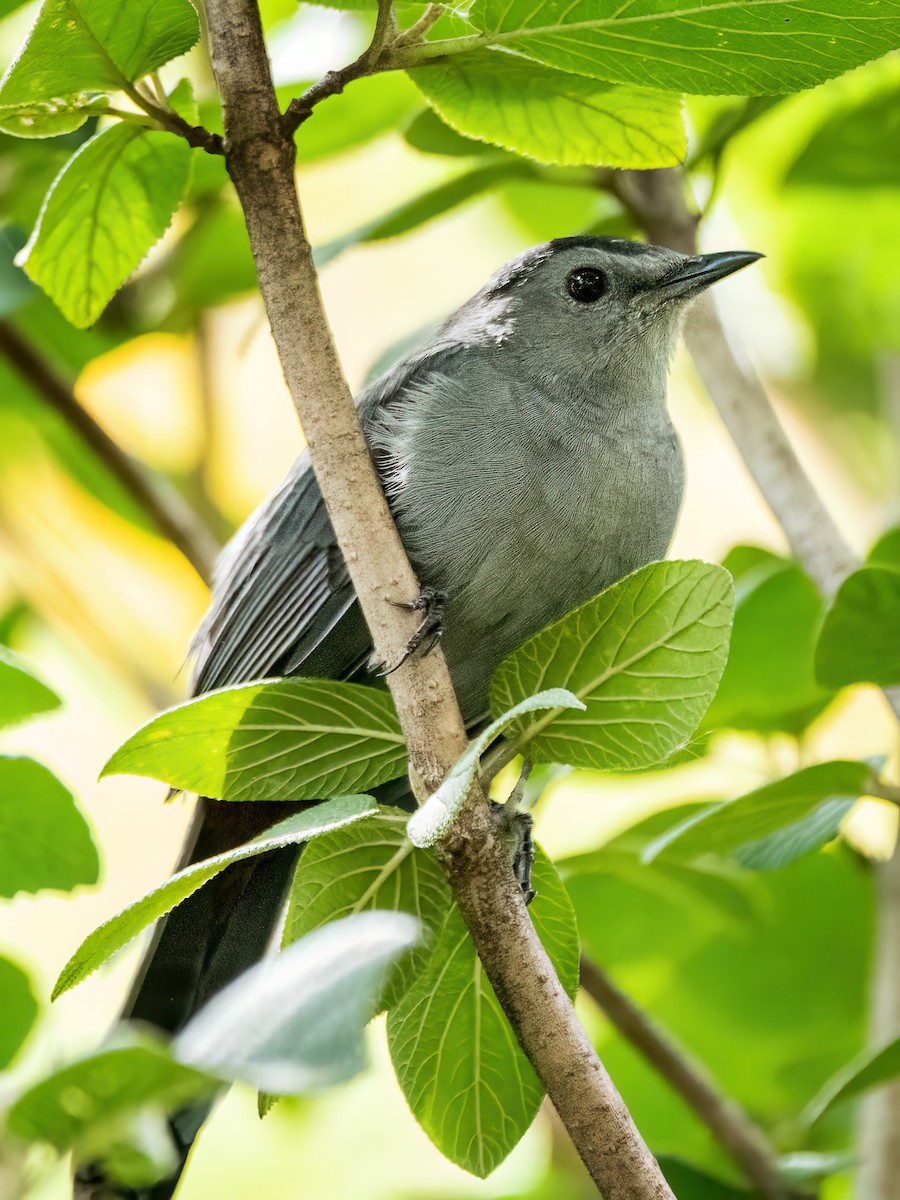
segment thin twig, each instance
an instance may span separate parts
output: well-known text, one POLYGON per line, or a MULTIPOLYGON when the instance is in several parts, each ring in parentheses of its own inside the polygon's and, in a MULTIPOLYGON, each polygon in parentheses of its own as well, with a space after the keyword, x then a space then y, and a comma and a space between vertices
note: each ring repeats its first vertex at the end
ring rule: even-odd
POLYGON ((378 10, 372 38, 368 46, 358 58, 339 70, 329 72, 321 79, 307 89, 300 97, 292 99, 281 118, 282 128, 287 136, 292 137, 303 122, 311 116, 313 107, 323 99, 341 93, 348 83, 373 73, 381 69, 380 60, 395 25, 393 0, 378 0, 378 10))
MULTIPOLYGON (((394 525, 365 444, 351 395, 334 349, 299 208, 294 175, 295 145, 278 109, 258 10, 253 0, 208 0, 207 9, 212 64, 223 102, 228 170, 242 205, 265 306, 291 395, 300 416, 316 475, 374 644, 377 659, 395 662, 411 634, 416 616, 387 601, 416 598, 420 590, 394 525)), ((605 1200, 672 1200, 672 1194, 585 1034, 538 938, 483 793, 476 788, 454 829, 438 850, 486 973, 519 1039, 605 1200)), ((438 651, 403 666, 388 680, 408 746, 413 788, 420 795, 434 790, 468 743, 444 656, 438 651)))
POLYGON ((43 401, 53 408, 90 448, 118 480, 156 528, 178 548, 204 581, 209 581, 219 548, 218 542, 177 492, 153 477, 119 447, 80 405, 71 388, 47 364, 28 340, 6 320, 0 322, 0 352, 43 401))
POLYGON ((583 957, 581 961, 581 982, 584 989, 604 1012, 612 1024, 690 1106, 721 1145, 725 1148, 766 1200, 791 1200, 793 1193, 780 1174, 776 1157, 764 1133, 734 1101, 720 1092, 702 1065, 675 1046, 644 1012, 636 1006, 594 962, 583 957))
POLYGON ((199 148, 212 155, 224 155, 224 147, 221 135, 211 132, 202 126, 190 124, 171 108, 159 105, 148 95, 134 85, 123 85, 123 90, 138 108, 149 115, 161 127, 185 139, 192 148, 199 148))
POLYGON ((439 3, 433 3, 428 5, 421 17, 414 23, 396 37, 393 44, 394 49, 413 44, 422 41, 433 26, 446 11, 446 5, 439 3))
MULTIPOLYGON (((859 564, 798 460, 758 377, 737 362, 710 298, 694 307, 685 336, 699 375, 761 493, 784 530, 795 555, 827 600, 859 564)), ((685 253, 695 253, 697 218, 686 205, 683 174, 677 169, 620 173, 614 181, 615 192, 652 240, 685 253)), ((876 868, 878 883, 878 944, 874 969, 871 1041, 878 1045, 897 1035, 900 1024, 900 841, 889 861, 876 868)), ((857 1183, 859 1200, 900 1200, 900 1081, 875 1091, 864 1103, 862 1127, 863 1155, 857 1183)), ((900 688, 883 689, 886 701, 900 723, 900 688)))

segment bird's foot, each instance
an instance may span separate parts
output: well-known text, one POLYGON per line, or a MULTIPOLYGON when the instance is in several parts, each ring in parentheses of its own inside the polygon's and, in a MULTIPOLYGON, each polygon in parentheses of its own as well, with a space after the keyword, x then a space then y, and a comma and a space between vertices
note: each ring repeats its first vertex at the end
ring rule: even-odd
POLYGON ((438 645, 444 633, 444 615, 446 600, 446 593, 425 585, 414 602, 390 601, 394 606, 423 614, 421 622, 407 643, 403 653, 396 663, 389 667, 382 661, 369 663, 369 669, 379 677, 385 677, 393 673, 413 657, 427 655, 438 645))
POLYGON ((532 872, 535 855, 535 845, 533 837, 533 818, 531 813, 520 809, 531 765, 525 760, 518 780, 505 803, 492 802, 491 806, 493 817, 510 849, 513 871, 522 891, 526 905, 530 904, 537 894, 532 887, 532 872))

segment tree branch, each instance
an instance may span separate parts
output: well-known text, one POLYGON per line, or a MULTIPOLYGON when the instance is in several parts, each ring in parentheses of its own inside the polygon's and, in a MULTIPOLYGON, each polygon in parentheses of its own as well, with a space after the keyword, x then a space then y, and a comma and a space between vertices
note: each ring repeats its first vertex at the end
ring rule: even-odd
POLYGON ((45 362, 28 340, 6 320, 0 320, 0 352, 43 401, 53 408, 90 448, 116 478, 157 529, 177 547, 205 582, 209 581, 220 546, 217 540, 176 490, 156 478, 123 451, 80 405, 72 390, 45 362))
POLYGON ((612 1024, 689 1105, 740 1167, 766 1200, 791 1200, 795 1195, 780 1174, 776 1157, 764 1133, 734 1101, 720 1092, 702 1065, 677 1048, 643 1011, 636 1006, 594 962, 583 957, 581 961, 581 982, 583 988, 603 1011, 612 1024))
MULTIPOLYGON (((212 65, 223 101, 226 136, 226 164, 242 205, 264 301, 286 380, 304 429, 314 469, 379 658, 388 662, 399 658, 416 618, 387 601, 415 599, 420 589, 405 554, 368 453, 330 335, 295 189, 293 140, 279 113, 257 8, 252 0, 207 0, 212 65)), ((483 794, 476 792, 440 850, 452 887, 484 967, 517 1036, 606 1200, 671 1200, 671 1192, 589 1042, 535 932, 483 794)), ((465 732, 443 655, 438 651, 404 665, 388 680, 408 746, 413 787, 420 795, 433 791, 467 744, 465 732)))
MULTIPOLYGON (((737 362, 710 298, 702 298, 689 318, 685 337, 699 374, 761 493, 785 531, 794 553, 827 600, 859 564, 798 460, 759 379, 737 362)), ((695 253, 697 218, 686 205, 683 174, 676 169, 617 173, 612 185, 619 198, 652 240, 685 253, 695 253)), ((877 867, 879 932, 873 981, 872 1039, 877 1045, 897 1035, 900 1024, 900 841, 889 861, 877 867)), ((900 1200, 900 1080, 874 1092, 864 1103, 863 1147, 866 1152, 857 1183, 859 1200, 900 1200)), ((887 702, 900 723, 900 688, 884 689, 887 702)))

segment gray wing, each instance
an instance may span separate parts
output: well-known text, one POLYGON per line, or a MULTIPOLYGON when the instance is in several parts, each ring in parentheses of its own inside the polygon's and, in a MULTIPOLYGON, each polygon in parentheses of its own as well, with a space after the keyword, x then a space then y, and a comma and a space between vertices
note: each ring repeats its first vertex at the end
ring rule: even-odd
MULTIPOLYGON (((196 694, 224 686, 277 675, 296 673, 342 679, 360 671, 371 649, 371 641, 306 452, 302 454, 281 486, 244 524, 221 554, 214 576, 211 606, 194 640, 192 690, 196 694)), ((399 401, 412 393, 411 384, 444 364, 461 346, 452 337, 439 335, 420 351, 403 359, 362 393, 357 404, 364 430, 371 432, 399 401)), ((394 468, 382 446, 372 444, 373 455, 383 479, 394 468)))
POLYGON ((295 671, 302 665, 305 673, 344 676, 354 671, 367 652, 368 636, 315 478, 304 453, 276 492, 247 520, 225 549, 215 570, 211 606, 191 648, 195 658, 192 685, 195 694, 218 687, 295 671), (320 651, 330 641, 328 655, 320 651), (318 650, 320 662, 318 670, 314 660, 318 650))

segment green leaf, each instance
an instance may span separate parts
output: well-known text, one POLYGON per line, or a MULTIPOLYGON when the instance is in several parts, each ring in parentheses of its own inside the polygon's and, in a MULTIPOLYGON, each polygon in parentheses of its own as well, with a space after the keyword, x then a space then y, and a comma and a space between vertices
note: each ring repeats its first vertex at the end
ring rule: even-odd
POLYGON ((889 567, 900 569, 900 526, 888 530, 879 538, 871 548, 866 558, 866 565, 889 567))
POLYGON ((537 65, 512 54, 484 51, 448 60, 410 72, 415 84, 448 124, 459 133, 487 141, 546 163, 569 165, 605 165, 624 168, 674 166, 685 158, 686 140, 678 95, 634 87, 622 87, 537 65))
POLYGON ((52 185, 31 238, 16 260, 79 329, 94 323, 115 292, 168 227, 186 186, 190 162, 190 147, 172 134, 123 123, 105 130, 79 149, 52 185))
POLYGON ((808 1104, 801 1116, 801 1122, 805 1125, 812 1125, 831 1109, 839 1104, 900 1076, 900 1035, 882 1047, 865 1051, 834 1074, 808 1104))
POLYGON ((587 706, 565 689, 555 688, 538 693, 521 701, 495 720, 474 739, 450 769, 439 787, 409 819, 407 831, 412 843, 419 847, 430 847, 440 840, 450 828, 469 794, 483 753, 491 743, 511 726, 530 713, 548 710, 576 709, 584 712, 587 706))
POLYGON ((36 102, 56 102, 83 92, 121 89, 190 49, 200 37, 197 12, 187 0, 45 0, 25 44, 0 83, 0 107, 15 107, 36 102))
POLYGON ((34 893, 42 889, 70 890, 78 885, 96 883, 99 872, 98 856, 87 824, 70 793, 46 767, 28 758, 0 758, 0 896, 11 897, 21 891, 34 893))
POLYGON ((900 143, 900 96, 894 89, 866 98, 860 103, 838 109, 833 116, 817 129, 787 174, 786 183, 836 188, 900 187, 900 155, 885 152, 887 148, 900 143))
POLYGON ((7 958, 0 956, 0 1011, 4 1015, 0 1025, 0 1070, 4 1070, 12 1063, 28 1036, 38 1015, 39 1007, 29 976, 18 965, 7 958))
POLYGON ((813 582, 797 564, 755 547, 741 546, 734 549, 722 563, 735 576, 735 614, 728 661, 720 686, 702 724, 706 730, 724 727, 765 732, 779 730, 800 733, 833 697, 817 683, 814 671, 814 646, 825 603, 813 582))
POLYGON ((399 236, 410 231, 510 179, 529 176, 534 169, 525 162, 512 160, 476 167, 418 195, 382 216, 322 246, 315 248, 315 263, 320 268, 354 246, 399 236))
POLYGON ((403 912, 367 912, 349 916, 319 929, 285 949, 277 958, 257 964, 219 993, 190 1021, 174 1042, 174 1052, 180 1060, 228 1078, 244 1080, 265 1091, 281 1095, 313 1091, 349 1079, 365 1067, 363 1029, 374 1014, 388 964, 415 945, 419 935, 418 922, 403 912))
MULTIPOLYGON (((837 799, 853 802, 870 787, 871 769, 868 763, 838 760, 809 767, 727 802, 705 809, 672 828, 648 846, 643 855, 644 862, 651 862, 661 854, 687 860, 709 853, 728 854, 747 846, 750 866, 763 861, 768 869, 798 855, 788 853, 793 844, 790 839, 768 842, 772 835, 792 831, 799 854, 824 843, 811 839, 811 829, 797 830, 797 824, 819 810, 824 803, 837 799)), ((833 836, 831 821, 826 821, 819 832, 833 836)))
MULTIPOLYGON (((388 1044, 398 1080, 416 1119, 439 1149, 448 1159, 483 1179, 508 1155, 532 1122, 543 1096, 543 1088, 522 1052, 480 964, 457 906, 452 906, 427 967, 388 1016, 388 1044)), ((578 984, 578 939, 571 903, 550 861, 538 850, 533 877, 538 894, 528 911, 567 992, 573 996, 578 984)))
POLYGON ((140 932, 186 899, 232 863, 253 857, 279 847, 301 843, 358 820, 377 811, 376 803, 369 796, 345 796, 328 801, 287 818, 248 843, 216 856, 190 865, 137 901, 126 907, 89 934, 61 972, 52 994, 53 1000, 85 979, 140 932))
POLYGON ((889 567, 867 566, 852 573, 840 586, 826 614, 816 650, 816 669, 819 680, 833 688, 864 681, 888 687, 900 683, 900 571, 889 567))
POLYGON ((559 69, 629 84, 702 94, 755 95, 800 91, 894 49, 900 39, 900 8, 895 0, 883 0, 862 10, 856 0, 820 0, 801 6, 789 0, 717 0, 699 5, 693 0, 636 0, 626 5, 597 4, 595 0, 475 0, 469 18, 491 44, 502 45, 559 69))
POLYGON ((10 1131, 24 1140, 48 1142, 60 1150, 68 1149, 86 1134, 95 1132, 99 1126, 133 1112, 150 1102, 173 1109, 189 1100, 212 1091, 218 1086, 216 1081, 173 1060, 167 1048, 146 1035, 137 1036, 131 1032, 117 1036, 119 1043, 85 1056, 43 1079, 18 1099, 7 1114, 7 1124, 10 1131))
POLYGON ((6 646, 0 646, 0 727, 16 724, 33 716, 55 710, 61 702, 58 696, 32 673, 29 665, 6 646))
POLYGON ((404 912, 415 916, 423 926, 421 944, 393 967, 378 1008, 391 1008, 421 970, 432 948, 432 943, 452 901, 446 879, 435 857, 415 848, 405 833, 409 814, 399 809, 381 809, 377 815, 325 834, 306 848, 292 884, 282 944, 287 945, 335 919, 374 909, 404 912))
MULTIPOLYGON (((423 153, 453 157, 480 157, 503 153, 497 147, 460 134, 443 121, 432 108, 424 107, 407 126, 403 133, 404 139, 409 145, 423 153)), ((420 75, 425 72, 413 73, 413 79, 420 75)))
POLYGON ((841 823, 856 802, 856 797, 845 797, 837 796, 825 800, 799 820, 763 838, 746 843, 733 852, 733 857, 744 868, 750 870, 772 870, 781 868, 793 861, 826 845, 839 835, 841 823))
POLYGON ((406 773, 405 744, 390 695, 372 687, 319 679, 292 678, 218 690, 164 712, 142 727, 117 750, 101 774, 136 774, 158 779, 178 788, 225 800, 313 800, 376 786, 406 773))
POLYGON ((529 695, 548 687, 565 687, 586 705, 586 711, 517 725, 516 745, 527 745, 529 760, 563 762, 582 767, 626 771, 660 763, 687 743, 715 692, 727 657, 732 593, 730 576, 720 567, 695 561, 654 562, 622 580, 529 640, 498 667, 491 684, 491 711, 501 713, 529 695))
POLYGON ((74 97, 70 100, 34 102, 10 108, 0 107, 0 131, 19 138, 33 139, 50 138, 70 133, 80 128, 91 116, 100 114, 109 105, 106 97, 92 98, 74 97))

